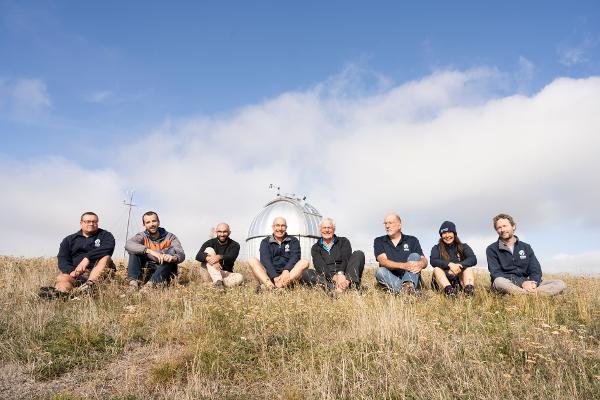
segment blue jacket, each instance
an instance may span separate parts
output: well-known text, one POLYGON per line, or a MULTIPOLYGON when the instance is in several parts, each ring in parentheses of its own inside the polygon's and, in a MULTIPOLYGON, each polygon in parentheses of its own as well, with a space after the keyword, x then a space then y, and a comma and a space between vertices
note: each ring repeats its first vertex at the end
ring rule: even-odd
POLYGON ((78 264, 85 258, 88 257, 91 267, 104 256, 112 256, 115 245, 115 241, 113 235, 109 232, 99 228, 91 237, 85 237, 81 230, 64 238, 60 245, 59 251, 57 256, 58 260, 58 267, 61 272, 68 274, 73 271, 78 264))
POLYGON ((431 250, 429 263, 434 267, 438 267, 444 270, 449 270, 448 264, 449 262, 458 263, 462 265, 464 269, 475 266, 477 263, 477 259, 472 249, 465 243, 463 243, 464 251, 464 259, 461 260, 455 243, 448 247, 444 242, 450 261, 446 261, 441 255, 439 250, 438 245, 433 246, 431 250))
POLYGON ((503 277, 510 280, 518 286, 522 286, 523 282, 529 280, 535 281, 538 286, 541 282, 542 274, 541 267, 530 245, 517 239, 512 252, 499 240, 489 245, 486 250, 487 262, 492 281, 499 277, 503 277))
POLYGON ((260 262, 265 268, 270 279, 273 279, 281 274, 285 270, 290 271, 300 259, 301 255, 301 250, 299 240, 292 236, 287 235, 280 245, 272 235, 262 240, 260 246, 260 262))
MULTIPOLYGON (((395 247, 388 235, 375 238, 374 243, 374 254, 376 259, 381 254, 385 253, 387 258, 392 261, 397 262, 406 263, 410 254, 412 253, 416 253, 422 256, 424 255, 419 242, 416 237, 402 233, 400 242, 395 247)), ((405 272, 402 270, 389 270, 395 275, 400 276, 405 272)), ((379 267, 385 268, 383 265, 379 264, 379 267)))

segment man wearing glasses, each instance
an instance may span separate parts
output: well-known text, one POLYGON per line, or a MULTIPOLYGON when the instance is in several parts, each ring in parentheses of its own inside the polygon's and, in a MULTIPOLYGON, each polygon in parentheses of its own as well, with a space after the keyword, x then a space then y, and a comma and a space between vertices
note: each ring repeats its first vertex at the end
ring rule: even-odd
POLYGON ((71 292, 76 286, 81 293, 94 293, 96 286, 96 282, 107 268, 115 268, 111 258, 114 250, 115 242, 113 235, 108 231, 98 228, 98 215, 90 211, 81 214, 79 231, 64 238, 60 245, 59 252, 57 256, 60 273, 56 279, 54 289, 61 294, 71 292))
POLYGON ((380 286, 394 293, 402 293, 410 295, 416 295, 421 286, 420 271, 428 266, 428 261, 423 254, 419 241, 416 237, 407 235, 402 232, 401 217, 397 214, 391 213, 384 216, 384 226, 387 234, 374 240, 374 253, 379 265, 375 275, 377 281, 380 286))
POLYGON ((282 217, 276 217, 273 222, 272 226, 273 234, 268 236, 260 242, 260 260, 253 258, 248 259, 254 277, 258 280, 259 284, 257 288, 257 292, 264 290, 281 289, 292 285, 301 278, 303 271, 308 268, 309 262, 301 258, 301 249, 299 241, 297 238, 287 235, 287 221, 282 217))
POLYGON ((201 263, 200 273, 203 281, 212 283, 215 288, 222 291, 227 287, 232 287, 243 283, 243 275, 239 273, 234 273, 233 269, 235 261, 239 255, 240 245, 229 237, 231 233, 229 225, 225 223, 219 223, 215 229, 216 237, 210 239, 203 244, 196 256, 196 260, 201 263))

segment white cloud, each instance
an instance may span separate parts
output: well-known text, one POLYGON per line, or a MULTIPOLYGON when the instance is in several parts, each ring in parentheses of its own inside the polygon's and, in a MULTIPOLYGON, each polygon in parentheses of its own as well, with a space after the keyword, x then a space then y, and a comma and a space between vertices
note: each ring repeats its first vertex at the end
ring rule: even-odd
POLYGON ((92 103, 104 103, 114 95, 111 91, 98 91, 92 93, 85 97, 85 101, 92 103))
MULTIPOLYGON (((2 253, 47 254, 48 243, 56 248, 68 225, 77 227, 78 212, 86 208, 95 208, 112 217, 123 213, 121 194, 125 187, 135 187, 137 203, 134 230, 140 230, 139 213, 151 209, 158 211, 165 226, 180 236, 190 258, 194 256, 211 226, 223 220, 231 223, 236 240, 243 241, 251 219, 273 195, 267 189, 269 182, 281 185, 282 191, 303 194, 324 214, 336 218, 339 234, 351 237, 354 246, 370 256, 373 237, 382 234, 382 217, 392 209, 402 214, 405 233, 417 235, 426 254, 436 241, 439 224, 447 218, 457 223, 461 236, 468 239, 480 256, 494 236, 489 219, 500 211, 512 212, 533 246, 552 239, 543 236, 544 230, 565 220, 579 221, 583 228, 600 223, 596 205, 600 203, 600 188, 594 185, 600 165, 600 138, 596 135, 600 128, 600 78, 558 79, 533 96, 512 95, 499 97, 495 89, 505 76, 494 69, 480 69, 465 71, 440 71, 417 81, 378 90, 376 94, 366 95, 341 88, 339 79, 332 91, 325 83, 307 91, 286 93, 267 102, 246 107, 228 116, 169 121, 137 142, 115 148, 108 169, 94 172, 65 162, 54 162, 51 173, 40 179, 34 169, 3 164, 1 181, 6 188, 17 184, 25 194, 8 204, 6 198, 0 199, 0 209, 16 210, 6 217, 12 227, 32 225, 31 211, 43 209, 42 205, 61 208, 52 221, 62 227, 38 238, 28 238, 33 244, 22 246, 25 231, 3 243, 2 253), (32 206, 23 199, 34 195, 39 205, 32 206), (105 194, 96 199, 90 193, 98 187, 105 194), (63 196, 66 187, 73 192, 63 196)), ((568 241, 562 245, 565 252, 573 253, 568 241)), ((575 231, 568 240, 579 240, 575 231)), ((537 255, 550 258, 554 253, 537 255)), ((40 227, 48 228, 47 220, 40 227)))
POLYGON ((52 104, 45 83, 38 79, 19 79, 14 82, 13 91, 13 97, 15 102, 18 107, 29 108, 35 108, 33 109, 48 107, 52 104))
POLYGON ((589 62, 589 54, 597 47, 600 42, 600 39, 591 36, 587 36, 576 44, 564 42, 560 44, 557 48, 558 62, 568 67, 589 62))
POLYGON ((42 110, 51 106, 52 102, 45 83, 39 79, 9 79, 0 77, 0 110, 14 114, 24 113, 28 113, 32 111, 42 110))
POLYGON ((555 272, 567 272, 574 275, 600 275, 600 251, 592 251, 573 255, 567 254, 559 254, 552 257, 547 260, 544 266, 544 272, 552 273, 555 272))

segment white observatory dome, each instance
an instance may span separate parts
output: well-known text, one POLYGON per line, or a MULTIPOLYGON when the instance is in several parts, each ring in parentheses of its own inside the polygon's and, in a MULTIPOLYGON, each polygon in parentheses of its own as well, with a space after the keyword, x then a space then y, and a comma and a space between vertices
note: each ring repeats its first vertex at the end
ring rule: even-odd
POLYGON ((248 257, 254 257, 259 258, 259 254, 260 242, 267 236, 272 235, 272 222, 277 217, 282 217, 286 219, 288 225, 287 230, 288 235, 293 236, 299 239, 301 247, 301 255, 303 259, 311 260, 310 251, 312 246, 320 236, 320 232, 319 225, 322 218, 321 214, 311 205, 307 203, 302 199, 278 194, 276 198, 265 205, 263 209, 257 214, 250 225, 246 241, 248 252, 248 257))

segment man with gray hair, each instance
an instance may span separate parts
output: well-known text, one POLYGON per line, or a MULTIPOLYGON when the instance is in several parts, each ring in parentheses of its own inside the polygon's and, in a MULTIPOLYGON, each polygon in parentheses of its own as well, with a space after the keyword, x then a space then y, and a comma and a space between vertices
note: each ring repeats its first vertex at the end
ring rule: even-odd
POLYGON ((560 280, 548 280, 542 281, 542 272, 541 267, 530 245, 522 241, 515 235, 516 225, 512 217, 507 214, 499 214, 493 218, 493 225, 499 237, 497 241, 488 246, 486 252, 488 267, 491 277, 493 289, 500 293, 507 294, 527 294, 554 295, 562 293, 566 287, 565 283, 560 280))
POLYGON ((311 251, 314 269, 305 269, 302 275, 302 282, 312 286, 319 285, 330 291, 337 293, 341 293, 350 288, 358 289, 360 286, 361 279, 365 263, 365 254, 361 251, 353 251, 350 242, 347 238, 335 236, 335 223, 333 219, 329 218, 324 218, 320 224, 320 228, 321 238, 312 246, 311 251))
POLYGON ((260 248, 260 260, 251 257, 248 261, 254 276, 259 282, 257 293, 263 290, 281 289, 292 285, 301 278, 303 271, 308 267, 309 263, 306 259, 301 259, 301 247, 298 239, 287 234, 287 223, 284 217, 276 217, 273 221, 272 227, 273 233, 261 241, 260 248))
POLYGON ((233 268, 240 251, 240 245, 235 241, 230 238, 231 231, 229 225, 225 223, 219 223, 215 229, 216 237, 208 240, 201 247, 196 256, 196 260, 201 263, 200 274, 202 280, 211 282, 216 289, 223 291, 227 287, 232 287, 243 283, 243 275, 239 273, 234 273, 233 268))
POLYGON ((387 235, 377 237, 374 241, 374 252, 379 265, 375 275, 378 284, 383 287, 394 293, 403 293, 411 295, 416 295, 421 286, 421 279, 420 274, 421 270, 427 267, 428 261, 423 254, 419 241, 416 237, 403 234, 401 230, 401 219, 399 215, 394 213, 389 213, 384 218, 384 225, 387 235))

